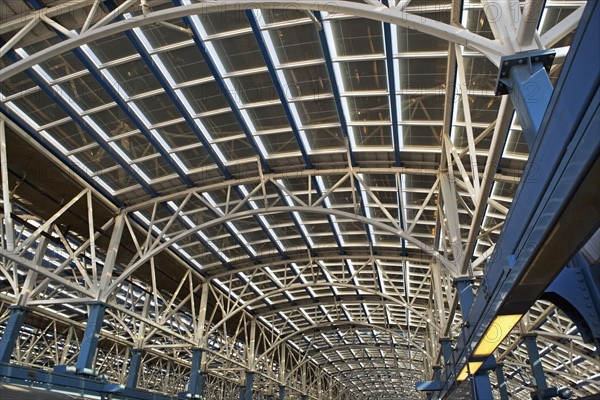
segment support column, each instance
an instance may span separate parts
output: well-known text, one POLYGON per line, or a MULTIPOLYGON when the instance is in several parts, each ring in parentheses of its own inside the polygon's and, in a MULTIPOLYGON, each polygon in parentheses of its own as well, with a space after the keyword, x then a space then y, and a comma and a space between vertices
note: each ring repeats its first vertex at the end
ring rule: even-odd
POLYGON ((141 366, 142 353, 142 349, 134 348, 131 352, 130 364, 128 373, 128 377, 126 385, 127 388, 133 388, 133 389, 137 388, 141 366))
POLYGON ((8 175, 8 166, 6 142, 5 131, 5 121, 0 117, 0 166, 2 182, 2 193, 4 213, 4 229, 5 235, 4 248, 10 252, 14 251, 15 241, 14 225, 12 218, 12 204, 10 200, 10 193, 8 175))
POLYGON ((531 149, 549 103, 553 88, 548 76, 548 72, 555 57, 555 52, 551 50, 544 50, 521 53, 501 58, 496 95, 509 94, 517 112, 524 136, 527 143, 531 149))
POLYGON ((459 297, 463 320, 466 320, 474 300, 474 296, 472 286, 473 282, 473 278, 466 276, 464 277, 458 277, 453 280, 453 283, 458 293, 459 297))
POLYGON ((243 388, 244 392, 244 400, 252 400, 252 391, 254 379, 254 373, 252 372, 246 372, 246 377, 245 388, 243 388))
POLYGON ((471 382, 472 396, 473 400, 486 400, 493 399, 492 388, 490 383, 488 371, 479 371, 471 377, 471 382))
POLYGON ((10 306, 10 315, 0 342, 0 363, 9 363, 11 359, 13 351, 14 351, 19 334, 24 321, 25 315, 28 311, 28 307, 18 306, 10 306))
POLYGON ((441 345, 442 349, 442 352, 444 360, 444 365, 446 366, 445 371, 446 378, 447 378, 455 371, 451 371, 447 368, 452 362, 452 340, 448 338, 441 338, 439 341, 441 345))
POLYGON ((286 387, 284 386, 280 386, 279 389, 279 400, 285 400, 286 396, 286 387))
POLYGON ((506 381, 503 371, 503 364, 499 362, 496 366, 495 370, 496 378, 498 385, 498 389, 500 396, 500 400, 509 400, 509 397, 507 388, 506 381))
POLYGON ((192 398, 196 396, 203 398, 204 395, 206 378, 205 374, 201 372, 203 354, 203 350, 199 348, 194 348, 192 351, 192 362, 188 387, 187 394, 191 395, 192 398))
POLYGON ((81 373, 93 373, 95 355, 106 308, 106 304, 99 302, 95 302, 90 304, 89 305, 89 316, 76 364, 76 372, 81 373))
POLYGON ((546 390, 548 388, 540 356, 537 345, 536 335, 526 335, 524 339, 529 357, 529 361, 535 381, 536 392, 537 392, 540 398, 544 398, 543 394, 546 390))

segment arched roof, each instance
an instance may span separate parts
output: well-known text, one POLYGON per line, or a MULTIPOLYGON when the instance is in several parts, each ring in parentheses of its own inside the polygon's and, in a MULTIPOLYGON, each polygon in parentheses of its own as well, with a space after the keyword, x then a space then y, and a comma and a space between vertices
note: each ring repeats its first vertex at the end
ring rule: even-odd
MULTIPOLYGON (((10 127, 56 159, 126 220, 124 232, 132 256, 119 259, 118 272, 98 296, 113 305, 114 329, 134 338, 142 320, 153 319, 143 330, 149 348, 205 345, 214 357, 207 365, 243 367, 248 360, 225 345, 227 334, 239 349, 248 347, 250 321, 257 323, 257 361, 294 370, 289 352, 342 384, 357 399, 404 395, 440 361, 437 338, 452 334, 461 326, 450 281, 460 275, 482 276, 485 259, 492 253, 529 154, 509 100, 495 95, 497 65, 501 56, 535 48, 556 48, 557 58, 549 76, 556 79, 585 1, 499 2, 469 0, 403 1, 261 1, 45 1, 6 2, 0 6, 6 17, 0 26, 2 41, 0 105, 10 127), (516 34, 530 7, 544 7, 528 42, 516 34), (205 290, 209 301, 205 328, 198 325, 196 310, 205 290), (149 303, 152 291, 164 290, 152 303, 157 312, 140 311, 143 298, 149 303), (390 371, 403 377, 400 386, 378 371, 390 371), (156 281, 157 271, 174 277, 171 283, 156 281), (156 257, 168 251, 174 265, 156 257)), ((518 398, 528 398, 518 378, 524 350, 512 349, 509 386, 518 398)), ((560 372, 562 343, 555 343, 545 359, 549 368, 560 372)), ((598 389, 597 365, 586 375, 590 385, 578 387, 580 395, 598 389)), ((562 384, 578 385, 574 376, 555 375, 562 384)), ((584 364, 593 350, 578 342, 584 364)), ((569 331, 568 322, 560 317, 554 331, 569 331)), ((44 204, 20 204, 34 212, 44 204)), ((82 314, 75 301, 69 313, 82 314)), ((76 290, 63 282, 65 293, 76 290)))

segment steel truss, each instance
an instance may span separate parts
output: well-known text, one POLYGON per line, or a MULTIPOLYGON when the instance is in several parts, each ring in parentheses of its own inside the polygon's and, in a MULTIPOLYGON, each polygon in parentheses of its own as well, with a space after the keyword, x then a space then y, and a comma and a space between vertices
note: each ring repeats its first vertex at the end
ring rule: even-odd
MULTIPOLYGON (((82 351, 89 311, 95 303, 106 305, 92 367, 112 382, 127 385, 133 350, 142 350, 138 387, 170 395, 188 391, 195 348, 202 350, 200 372, 206 374, 206 399, 236 398, 252 372, 256 399, 277 396, 280 387, 287 388, 288 398, 353 399, 407 395, 397 382, 428 379, 440 363, 442 351, 437 339, 459 331, 461 319, 452 279, 466 275, 478 277, 498 235, 512 200, 493 196, 493 184, 518 184, 519 173, 497 172, 514 115, 509 100, 501 101, 497 119, 476 136, 470 110, 465 61, 467 52, 477 52, 497 65, 501 56, 554 45, 572 31, 582 13, 582 7, 540 37, 528 23, 487 17, 495 39, 487 39, 460 26, 441 23, 421 15, 405 0, 384 8, 379 2, 295 1, 294 9, 327 12, 332 18, 353 15, 405 27, 449 41, 446 98, 460 95, 468 147, 458 150, 448 137, 452 127, 453 101, 445 101, 439 167, 409 167, 371 168, 352 165, 329 169, 317 168, 292 172, 262 171, 250 177, 230 177, 123 206, 107 221, 95 220, 93 203, 100 196, 91 186, 83 190, 46 221, 13 222, 9 191, 3 192, 5 212, 1 269, 0 326, 5 327, 14 304, 28 311, 16 339, 13 360, 21 365, 48 368, 76 364, 82 351), (336 227, 335 223, 353 225, 356 237, 372 231, 378 240, 365 252, 365 241, 348 239, 343 247, 331 239, 331 232, 311 236, 312 247, 301 228, 308 225, 336 227), (429 177, 433 183, 419 191, 423 202, 402 206, 415 212, 411 220, 402 221, 400 203, 404 176, 429 177), (74 204, 87 203, 88 232, 63 232, 60 222, 74 204), (290 222, 277 227, 288 230, 295 244, 279 250, 263 220, 279 215, 290 215, 290 222), (476 147, 484 138, 491 140, 484 165, 476 147), (172 257, 173 265, 161 265, 165 252, 172 257), (491 215, 497 223, 490 226, 483 220, 491 215), (403 243, 408 250, 399 255, 398 244, 403 243), (128 243, 130 251, 123 254, 122 243, 128 243)), ((158 1, 126 1, 107 14, 99 1, 77 0, 25 14, 0 26, 0 33, 17 32, 0 50, 2 57, 12 51, 38 23, 45 23, 65 38, 61 42, 4 67, 2 81, 73 49, 105 37, 154 23, 169 29, 184 29, 169 22, 186 16, 253 8, 269 9, 289 6, 278 1, 206 2, 166 8, 123 20, 123 14, 141 5, 152 8, 158 1), (77 34, 51 18, 82 9, 86 15, 77 34)), ((511 392, 524 394, 529 375, 521 334, 536 333, 547 350, 548 378, 572 387, 575 374, 594 369, 593 349, 585 345, 564 316, 545 303, 537 305, 498 358, 508 366, 507 372, 526 379, 508 380, 511 392)), ((575 394, 584 395, 600 390, 594 377, 575 394)), ((501 4, 504 15, 513 15, 508 2, 501 4)), ((481 9, 489 12, 491 2, 482 1, 481 9)), ((452 14, 461 12, 453 2, 452 14)))

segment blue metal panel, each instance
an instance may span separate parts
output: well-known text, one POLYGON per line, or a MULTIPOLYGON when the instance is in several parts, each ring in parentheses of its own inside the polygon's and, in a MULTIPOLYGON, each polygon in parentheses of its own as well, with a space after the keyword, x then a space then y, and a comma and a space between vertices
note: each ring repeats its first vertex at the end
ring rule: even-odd
POLYGON ((127 382, 126 387, 134 389, 137 388, 141 366, 142 353, 143 353, 142 349, 134 348, 131 352, 131 356, 127 382))
POLYGON ((600 280, 594 277, 592 270, 583 256, 578 253, 546 290, 542 297, 544 299, 550 301, 567 314, 577 327, 578 331, 586 343, 593 343, 600 348, 600 298, 598 285, 600 285, 600 280))
POLYGON ((494 397, 492 393, 492 389, 489 378, 488 371, 477 372, 474 376, 471 377, 472 400, 492 400, 494 397))
POLYGON ((246 379, 244 393, 244 400, 252 400, 253 388, 254 377, 254 373, 252 372, 246 372, 246 379))
POLYGON ((76 364, 76 371, 80 373, 88 372, 93 370, 95 354, 103 321, 106 308, 106 304, 100 302, 96 302, 89 305, 89 314, 84 336, 81 343, 79 353, 76 364))
POLYGON ((473 282, 473 278, 469 277, 460 277, 454 279, 454 285, 459 295, 461 310, 464 320, 468 315, 473 304, 474 296, 472 286, 473 282))
POLYGON ((280 386, 279 389, 279 400, 285 400, 286 394, 286 387, 284 386, 280 386))
POLYGON ((10 362, 13 352, 15 348, 17 339, 19 336, 20 330, 24 321, 25 315, 28 311, 27 307, 17 306, 12 306, 10 309, 10 315, 6 323, 6 325, 0 341, 0 363, 6 363, 10 362))
POLYGON ((415 385, 416 390, 419 391, 439 391, 443 388, 443 384, 442 382, 438 380, 433 380, 435 381, 431 381, 417 382, 415 385))

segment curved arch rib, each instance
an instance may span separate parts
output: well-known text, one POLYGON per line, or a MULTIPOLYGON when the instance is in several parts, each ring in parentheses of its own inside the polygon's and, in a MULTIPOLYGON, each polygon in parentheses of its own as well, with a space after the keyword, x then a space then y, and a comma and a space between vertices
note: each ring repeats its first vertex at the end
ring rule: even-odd
POLYGON ((123 281, 151 258, 183 239, 207 228, 250 216, 296 212, 333 215, 342 218, 346 218, 370 225, 381 230, 402 238, 406 240, 434 258, 451 271, 455 270, 455 264, 448 260, 436 250, 428 246, 424 243, 403 231, 399 230, 394 227, 369 218, 335 209, 303 206, 278 206, 280 207, 264 208, 246 210, 233 214, 227 214, 204 223, 185 231, 155 247, 126 269, 109 287, 106 291, 107 296, 123 281))
POLYGON ((420 16, 415 15, 393 8, 343 1, 313 0, 298 0, 292 3, 288 3, 275 0, 240 0, 235 2, 227 1, 216 2, 210 1, 156 11, 96 28, 91 28, 82 33, 47 48, 4 68, 0 81, 4 81, 27 69, 75 48, 124 31, 151 24, 180 18, 192 15, 200 15, 214 12, 237 11, 256 8, 269 9, 281 9, 290 8, 310 11, 315 10, 333 13, 342 13, 389 23, 422 32, 472 49, 481 53, 497 65, 502 55, 510 51, 496 41, 485 38, 460 27, 454 26, 420 16))

